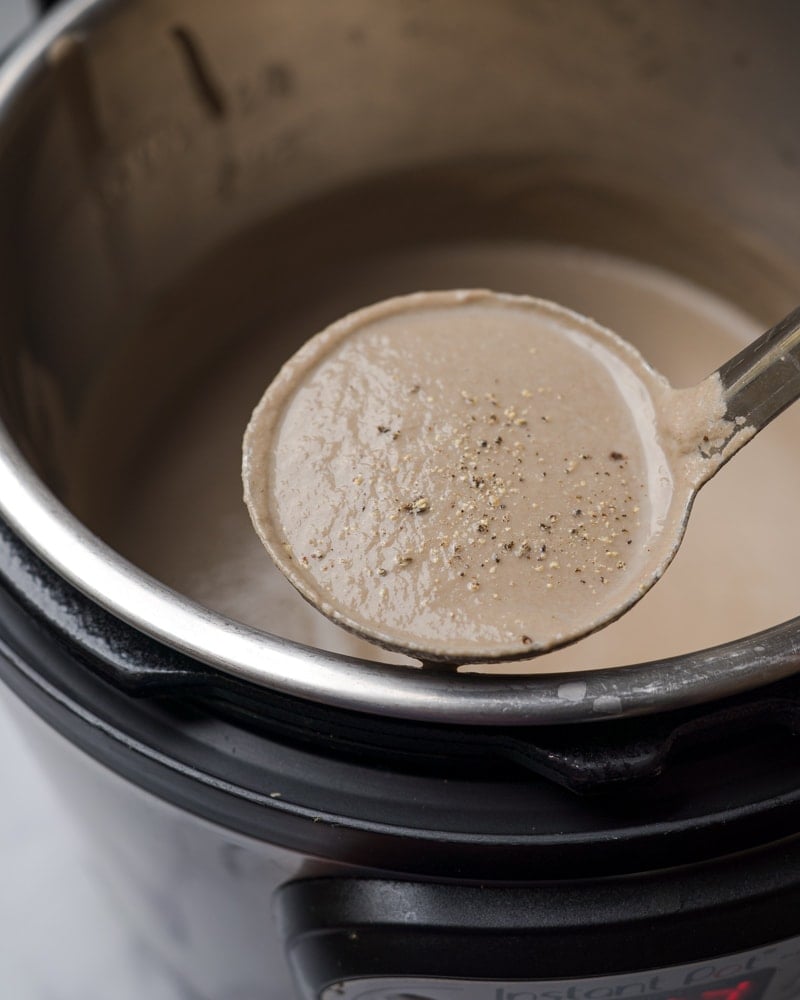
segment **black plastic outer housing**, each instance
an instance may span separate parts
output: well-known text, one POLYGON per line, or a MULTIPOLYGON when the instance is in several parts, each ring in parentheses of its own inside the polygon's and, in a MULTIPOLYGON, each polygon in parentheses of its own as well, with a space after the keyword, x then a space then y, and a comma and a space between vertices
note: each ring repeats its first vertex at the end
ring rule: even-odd
MULTIPOLYGON (((178 807, 228 829, 330 864, 339 877, 294 881, 279 890, 277 904, 290 956, 305 990, 349 973, 527 978, 591 975, 662 967, 755 947, 800 934, 800 748, 788 730, 731 729, 727 738, 695 743, 650 780, 595 788, 594 795, 579 795, 501 756, 475 769, 457 754, 447 763, 447 740, 464 747, 470 733, 439 731, 439 754, 430 757, 353 750, 347 727, 367 724, 354 713, 320 714, 319 707, 283 697, 270 713, 271 694, 231 680, 162 646, 108 615, 52 572, 5 527, 0 527, 0 677, 38 716, 101 764, 178 807)), ((598 754, 601 729, 570 726, 574 756, 588 745, 598 754)), ((778 699, 790 712, 790 691, 752 695, 778 699)), ((615 724, 604 733, 607 753, 614 754, 615 724)), ((524 739, 553 739, 553 733, 530 730, 524 739)), ((412 743, 416 726, 408 721, 404 739, 412 743)), ((676 720, 655 719, 656 728, 676 720)), ((731 709, 717 704, 711 714, 731 709)))
MULTIPOLYGON (((592 795, 579 796, 501 755, 487 754, 482 728, 435 727, 403 723, 389 741, 373 747, 371 733, 386 727, 386 720, 319 706, 244 684, 181 655, 115 619, 58 577, 4 526, 0 525, 0 677, 42 718, 78 746, 131 781, 184 808, 230 828, 299 851, 395 872, 481 881, 594 876, 664 868, 719 857, 789 837, 800 831, 800 746, 791 734, 794 702, 789 686, 774 685, 750 697, 753 703, 772 705, 788 724, 746 728, 747 697, 704 710, 729 723, 722 739, 716 729, 666 757, 648 781, 587 783, 592 795), (473 737, 478 751, 466 753, 473 737)), ((511 739, 534 755, 560 757, 580 774, 586 761, 607 760, 612 776, 620 754, 632 753, 629 724, 611 723, 490 733, 495 740, 511 739)), ((635 731, 650 726, 657 733, 695 724, 681 712, 633 722, 635 731)))

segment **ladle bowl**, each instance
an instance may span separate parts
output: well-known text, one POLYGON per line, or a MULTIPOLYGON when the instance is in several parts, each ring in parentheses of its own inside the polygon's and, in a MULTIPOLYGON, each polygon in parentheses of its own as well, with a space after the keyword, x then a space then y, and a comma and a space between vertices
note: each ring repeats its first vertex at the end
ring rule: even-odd
POLYGON ((659 581, 679 549, 697 492, 738 450, 800 395, 800 308, 796 310, 695 387, 675 391, 630 345, 597 324, 555 304, 522 296, 463 290, 414 294, 372 305, 343 318, 312 338, 283 367, 254 410, 243 444, 244 495, 254 527, 277 567, 309 602, 341 627, 378 644, 430 662, 471 663, 537 656, 580 639, 624 615, 659 581))

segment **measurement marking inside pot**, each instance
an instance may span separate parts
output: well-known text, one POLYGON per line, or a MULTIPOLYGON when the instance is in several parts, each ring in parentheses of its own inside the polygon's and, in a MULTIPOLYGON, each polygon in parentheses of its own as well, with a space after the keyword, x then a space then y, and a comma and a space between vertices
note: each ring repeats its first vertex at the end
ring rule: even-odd
POLYGON ((213 118, 224 118, 227 114, 227 103, 223 89, 216 79, 208 59, 199 42, 185 26, 177 25, 171 29, 171 35, 184 61, 192 85, 206 112, 213 118))
POLYGON ((105 139, 97 97, 84 42, 80 35, 66 34, 54 41, 47 53, 47 61, 57 81, 58 92, 63 99, 74 128, 81 153, 85 156, 93 155, 104 147, 105 139))

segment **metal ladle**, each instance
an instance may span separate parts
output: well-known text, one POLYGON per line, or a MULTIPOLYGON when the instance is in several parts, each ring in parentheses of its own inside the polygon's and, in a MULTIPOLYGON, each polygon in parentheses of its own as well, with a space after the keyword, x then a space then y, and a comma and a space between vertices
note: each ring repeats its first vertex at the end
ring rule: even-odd
MULTIPOLYGON (((800 309, 797 309, 692 389, 673 390, 631 346, 600 326, 551 302, 484 291, 419 293, 372 306, 348 316, 313 338, 285 365, 255 410, 244 439, 243 479, 246 501, 255 528, 276 565, 306 599, 340 626, 390 649, 405 652, 426 662, 442 661, 455 664, 532 657, 576 640, 616 619, 646 594, 671 562, 683 538, 691 507, 699 489, 730 457, 800 395, 800 309), (330 487, 333 465, 326 458, 316 467, 317 451, 326 447, 325 432, 313 430, 316 381, 326 365, 337 365, 344 389, 353 359, 379 330, 381 351, 371 359, 376 397, 383 383, 391 384, 393 351, 413 349, 402 325, 396 329, 397 349, 386 324, 424 318, 434 324, 444 318, 457 328, 490 309, 499 315, 527 317, 545 328, 547 338, 563 337, 570 348, 597 361, 597 376, 600 380, 612 373, 614 384, 630 395, 630 422, 641 422, 642 447, 653 455, 646 477, 645 501, 651 506, 647 522, 629 550, 632 571, 603 587, 574 585, 584 570, 579 564, 563 580, 579 595, 567 619, 559 609, 549 613, 547 602, 558 598, 532 586, 545 578, 532 575, 529 602, 532 626, 522 610, 519 627, 498 626, 511 601, 529 594, 494 584, 493 602, 453 589, 466 574, 458 569, 463 556, 451 548, 448 563, 431 584, 431 565, 419 559, 417 575, 400 573, 411 557, 394 557, 403 609, 395 615, 390 601, 381 610, 370 589, 375 576, 388 573, 376 560, 382 557, 380 533, 367 524, 356 539, 356 549, 342 557, 340 548, 328 560, 355 563, 342 578, 348 586, 338 592, 326 574, 326 552, 305 554, 309 535, 303 530, 330 506, 325 532, 333 539, 333 525, 345 536, 340 506, 349 502, 349 491, 337 495, 330 487), (293 419, 303 439, 302 454, 283 493, 275 485, 285 471, 282 462, 295 461, 283 438, 293 419), (450 618, 437 620, 437 593, 449 593, 450 618), (359 595, 347 589, 359 573, 359 595), (286 528, 293 512, 297 517, 294 534, 286 528)), ((426 492, 395 508, 411 518, 403 523, 403 514, 392 514, 417 539, 429 532, 428 544, 439 529, 430 513, 435 504, 426 492)), ((357 405, 350 420, 330 433, 358 437, 362 463, 364 424, 374 395, 369 391, 357 405)), ((425 371, 427 345, 438 344, 433 326, 420 343, 420 371, 425 371)), ((399 490, 399 480, 385 479, 375 496, 391 497, 399 490)), ((608 512, 619 522, 639 506, 629 506, 627 513, 605 503, 605 524, 610 524, 608 512)), ((492 532, 491 539, 518 557, 522 547, 492 532)), ((486 534, 472 540, 480 545, 489 540, 489 518, 478 519, 476 531, 486 534)), ((377 425, 376 454, 386 452, 384 433, 391 429, 377 425)), ((436 470, 443 484, 458 478, 440 466, 436 470)), ((362 464, 345 470, 359 484, 362 464)), ((458 370, 460 345, 453 342, 453 370, 458 370)), ((511 435, 527 423, 506 419, 511 435)), ((430 486, 431 497, 453 498, 430 486)), ((405 396, 401 405, 416 406, 414 396, 405 396)), ((443 442, 439 454, 449 453, 451 442, 443 442)), ((558 566, 558 550, 546 566, 558 566)), ((531 559, 531 546, 526 540, 525 558, 531 559)), ((422 462, 420 476, 431 472, 422 462)), ((526 495, 528 509, 538 506, 526 495)), ((581 539, 589 536, 581 523, 581 539)))

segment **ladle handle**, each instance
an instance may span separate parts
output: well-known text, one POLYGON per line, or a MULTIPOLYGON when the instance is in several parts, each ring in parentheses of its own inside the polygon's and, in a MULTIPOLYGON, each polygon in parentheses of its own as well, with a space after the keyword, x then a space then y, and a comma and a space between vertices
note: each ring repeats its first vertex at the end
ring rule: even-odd
POLYGON ((718 369, 718 374, 721 381, 726 408, 726 418, 759 431, 786 408, 800 397, 800 306, 718 369))

